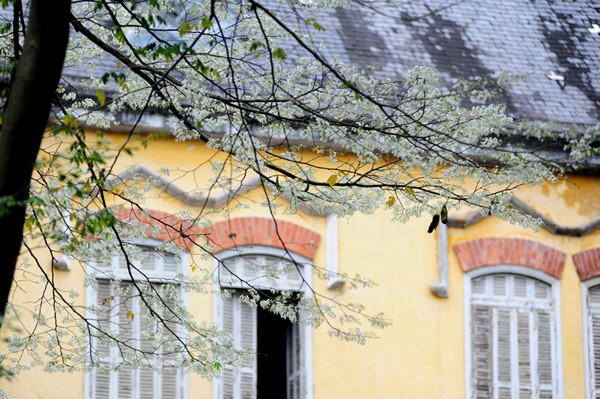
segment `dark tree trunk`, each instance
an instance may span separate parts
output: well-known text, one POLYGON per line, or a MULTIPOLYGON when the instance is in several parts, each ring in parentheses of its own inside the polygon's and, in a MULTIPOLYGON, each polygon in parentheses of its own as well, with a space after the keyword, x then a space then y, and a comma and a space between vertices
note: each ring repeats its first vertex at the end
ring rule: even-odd
POLYGON ((34 164, 47 123, 52 101, 61 73, 68 41, 70 14, 70 0, 31 0, 30 11, 25 44, 11 88, 0 134, 0 202, 0 245, 0 316, 4 315, 22 242, 25 206, 21 204, 29 198, 29 187, 34 164), (18 201, 18 206, 5 207, 8 198, 18 201))

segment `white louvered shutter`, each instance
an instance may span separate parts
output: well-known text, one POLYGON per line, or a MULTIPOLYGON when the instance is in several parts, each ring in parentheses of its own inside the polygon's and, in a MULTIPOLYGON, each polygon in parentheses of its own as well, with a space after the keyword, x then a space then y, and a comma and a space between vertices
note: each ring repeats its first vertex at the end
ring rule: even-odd
MULTIPOLYGON (((95 294, 95 302, 97 306, 104 306, 112 309, 110 316, 99 317, 99 327, 116 335, 118 339, 127 345, 149 354, 151 359, 153 353, 160 353, 161 361, 155 360, 154 367, 142 366, 135 370, 124 363, 119 348, 109 346, 96 339, 95 344, 97 349, 102 355, 102 360, 120 366, 118 371, 106 372, 97 368, 92 372, 91 399, 178 399, 181 392, 181 372, 175 368, 174 363, 176 359, 175 354, 167 352, 160 348, 155 348, 155 344, 149 339, 149 334, 142 329, 142 320, 151 313, 136 293, 132 282, 120 282, 120 288, 130 290, 127 295, 120 297, 118 292, 111 292, 111 284, 109 280, 97 279, 98 288, 95 294), (128 315, 128 311, 133 312, 133 321, 128 315)), ((155 253, 147 250, 136 266, 147 273, 157 276, 171 277, 179 270, 179 260, 175 255, 167 253, 155 253)), ((158 299, 150 295, 145 298, 155 310, 165 316, 167 325, 175 334, 177 325, 172 314, 165 311, 164 307, 158 299)), ((126 263, 123 256, 120 254, 113 257, 112 262, 118 272, 126 269, 126 263)), ((175 299, 162 296, 167 306, 174 310, 175 299)), ((163 330, 165 327, 157 321, 154 328, 163 330)), ((162 284, 153 284, 158 292, 161 288, 162 284)), ((107 268, 111 265, 99 265, 99 269, 107 268)))
MULTIPOLYGON (((93 388, 92 399, 110 399, 110 372, 97 367, 92 374, 93 382, 92 386, 93 388)), ((105 280, 99 280, 95 303, 98 306, 108 311, 112 305, 110 285, 110 282, 105 280)), ((106 342, 96 338, 94 341, 95 348, 101 356, 101 363, 110 362, 110 347, 106 342)), ((109 314, 102 313, 97 315, 99 330, 108 332, 111 329, 110 318, 109 314)))
POLYGON ((551 316, 549 312, 540 311, 537 315, 537 333, 538 355, 537 363, 539 394, 540 399, 549 399, 557 396, 553 394, 555 379, 553 363, 554 352, 553 347, 553 324, 551 316))
MULTIPOLYGON (((235 295, 222 301, 222 327, 224 331, 228 332, 232 335, 234 342, 234 346, 240 348, 246 348, 256 352, 257 313, 255 308, 250 307, 248 304, 240 302, 240 294, 236 293, 235 295)), ((228 365, 224 366, 221 378, 221 393, 223 399, 256 399, 256 359, 248 363, 236 368, 228 365)))
POLYGON ((591 398, 596 399, 600 399, 600 285, 589 288, 587 301, 588 309, 588 342, 590 378, 591 398))
POLYGON ((493 369, 494 373, 495 391, 494 396, 500 399, 511 399, 511 386, 512 382, 511 367, 511 316, 510 311, 502 310, 494 311, 494 326, 493 330, 494 342, 494 365, 493 369))
MULTIPOLYGON (((235 301, 234 297, 223 299, 220 303, 222 329, 232 335, 235 344, 234 317, 235 312, 234 307, 235 301)), ((235 375, 235 368, 229 365, 224 365, 221 378, 221 390, 220 394, 222 399, 234 399, 235 375)))
POLYGON ((225 259, 219 268, 219 276, 220 282, 223 287, 237 288, 244 289, 252 287, 258 289, 300 290, 304 281, 302 277, 303 269, 302 264, 297 263, 285 258, 269 255, 244 255, 225 259))
MULTIPOLYGON (((257 313, 255 308, 248 306, 250 305, 237 301, 239 315, 238 332, 240 339, 240 347, 252 350, 254 352, 256 352, 257 313)), ((240 399, 254 399, 256 396, 256 358, 239 368, 239 377, 240 399)))
MULTIPOLYGON (((156 387, 155 374, 154 370, 148 365, 143 365, 138 368, 136 382, 139 399, 154 399, 156 387)), ((138 305, 139 313, 135 315, 138 339, 137 348, 143 353, 147 353, 152 354, 154 351, 154 347, 146 331, 142 331, 141 324, 143 319, 150 316, 150 311, 146 305, 138 298, 135 298, 138 305)), ((157 310, 157 303, 150 298, 146 298, 146 301, 149 301, 151 307, 157 310)))
MULTIPOLYGON (((137 331, 136 325, 139 320, 139 313, 137 303, 134 299, 117 296, 116 299, 118 306, 118 340, 127 345, 135 346, 137 340, 135 335, 137 331), (134 320, 132 320, 126 315, 130 310, 134 316, 134 320)), ((131 367, 125 364, 119 370, 116 374, 117 384, 117 397, 120 399, 134 399, 134 376, 135 370, 131 367)), ((131 283, 121 283, 121 289, 131 289, 131 283)), ((120 361, 121 359, 116 360, 120 361)))
POLYGON ((491 324, 492 314, 491 309, 484 306, 472 306, 471 316, 473 325, 472 338, 472 351, 473 379, 474 383, 473 396, 476 399, 487 399, 492 397, 492 377, 491 373, 492 367, 492 322, 491 324))
POLYGON ((550 286, 542 282, 522 276, 498 274, 474 278, 471 287, 471 397, 477 399, 489 398, 500 399, 543 398, 557 398, 555 346, 555 329, 554 312, 550 286))
POLYGON ((287 399, 300 399, 304 397, 303 388, 304 361, 302 342, 303 328, 299 321, 288 325, 288 332, 286 338, 287 381, 287 399))
MULTIPOLYGON (((177 395, 178 381, 180 372, 175 367, 176 355, 171 351, 170 353, 163 350, 162 354, 163 364, 162 374, 156 374, 157 381, 160 378, 161 387, 160 385, 161 399, 176 399, 177 395)), ((171 336, 178 333, 174 314, 169 310, 163 307, 162 312, 166 327, 161 325, 162 330, 167 327, 173 332, 164 332, 169 336, 171 336)), ((175 310, 175 299, 163 297, 166 307, 175 310)))

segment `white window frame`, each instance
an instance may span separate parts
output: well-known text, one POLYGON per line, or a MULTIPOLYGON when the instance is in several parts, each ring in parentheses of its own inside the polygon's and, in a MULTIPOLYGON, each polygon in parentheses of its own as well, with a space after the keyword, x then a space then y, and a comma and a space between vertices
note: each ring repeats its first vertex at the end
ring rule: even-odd
MULTIPOLYGON (((164 278, 172 279, 179 273, 187 275, 189 270, 184 266, 189 264, 190 256, 188 252, 184 251, 180 251, 175 254, 180 258, 178 273, 174 273, 157 274, 141 281, 161 283, 165 283, 164 278)), ((95 375, 96 369, 94 368, 85 373, 84 382, 84 399, 95 399, 95 375)), ((177 393, 177 399, 186 399, 189 397, 188 382, 188 373, 182 370, 179 370, 177 393)), ((156 247, 162 244, 162 241, 150 238, 145 239, 138 239, 132 242, 126 242, 130 245, 149 247, 156 247)), ((86 305, 93 304, 96 299, 96 291, 92 286, 88 285, 85 292, 86 305)), ((120 281, 132 281, 128 273, 117 269, 113 276, 120 281)), ((179 297, 185 306, 189 309, 189 296, 186 290, 180 290, 179 297)), ((96 261, 90 263, 91 271, 100 275, 101 268, 99 265, 107 262, 96 261)), ((85 314, 88 319, 96 316, 88 309, 85 314)), ((114 259, 119 253, 111 254, 111 267, 114 266, 114 259)), ((101 276, 100 279, 107 280, 109 279, 101 276)))
MULTIPOLYGON (((215 255, 214 266, 214 270, 219 270, 220 262, 230 258, 246 255, 262 255, 280 257, 303 265, 303 276, 307 283, 298 291, 312 298, 313 294, 309 287, 313 284, 312 279, 313 273, 311 260, 300 255, 282 250, 282 249, 264 246, 248 246, 222 251, 215 255)), ((314 399, 313 372, 313 329, 311 325, 305 324, 299 327, 303 329, 304 342, 302 342, 304 359, 305 375, 303 379, 304 383, 304 399, 314 399)), ((219 309, 220 301, 222 301, 219 273, 217 272, 213 281, 213 319, 217 325, 222 325, 221 315, 219 309)), ((219 399, 221 378, 213 378, 212 389, 212 399, 219 399)))
POLYGON ((465 398, 472 399, 471 379, 472 363, 471 338, 471 299, 472 293, 471 286, 472 280, 478 277, 494 274, 510 274, 523 276, 539 280, 550 285, 552 298, 554 304, 555 346, 553 354, 554 364, 553 363, 554 374, 557 378, 557 399, 563 398, 562 347, 562 324, 560 296, 560 284, 559 280, 555 279, 544 273, 530 268, 516 265, 498 265, 479 268, 464 274, 463 280, 464 294, 464 332, 465 346, 464 350, 465 364, 465 398))
POLYGON ((592 399, 594 393, 593 374, 591 370, 594 368, 593 357, 591 354, 590 338, 591 340, 590 332, 591 326, 589 322, 589 314, 588 297, 590 288, 597 286, 600 286, 600 277, 596 277, 581 283, 582 316, 583 324, 584 348, 584 359, 585 365, 584 369, 586 397, 592 399))

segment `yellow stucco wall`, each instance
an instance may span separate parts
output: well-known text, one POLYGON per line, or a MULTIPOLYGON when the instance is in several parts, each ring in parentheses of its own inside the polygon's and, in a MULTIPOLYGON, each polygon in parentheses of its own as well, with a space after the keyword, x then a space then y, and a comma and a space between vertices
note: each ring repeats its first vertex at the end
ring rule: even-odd
MULTIPOLYGON (((335 398, 440 398, 457 399, 465 397, 464 300, 464 274, 451 248, 449 252, 449 299, 440 299, 431 294, 429 286, 438 281, 437 234, 426 234, 428 218, 414 219, 405 224, 392 223, 389 211, 381 210, 372 215, 359 215, 339 220, 339 270, 350 275, 357 273, 376 282, 378 287, 354 290, 343 287, 340 292, 326 289, 324 281, 316 281, 316 289, 345 301, 363 303, 370 312, 383 311, 393 324, 363 346, 338 341, 328 336, 326 327, 317 329, 314 335, 314 395, 316 399, 335 398)), ((580 250, 600 246, 600 230, 581 237, 558 236, 543 230, 533 231, 490 217, 465 228, 450 228, 449 246, 480 237, 529 238, 565 252, 567 260, 560 282, 561 341, 564 394, 566 398, 585 398, 581 284, 571 256, 580 250)), ((558 223, 572 227, 583 225, 600 216, 600 181, 594 177, 573 177, 569 180, 541 188, 526 189, 517 194, 527 204, 558 223)), ((181 171, 172 171, 171 178, 176 178, 176 184, 190 190, 204 190, 211 175, 209 163, 215 153, 200 143, 177 143, 167 139, 151 142, 147 150, 135 143, 135 156, 121 159, 118 168, 142 164, 158 172, 162 167, 176 165, 181 171)), ((36 368, 15 377, 12 382, 0 381, 0 386, 14 398, 49 398, 72 399, 84 397, 84 374, 47 374, 36 368)), ((314 263, 325 266, 326 218, 301 212, 293 215, 279 212, 277 218, 294 222, 319 233, 322 238, 314 263)), ((157 189, 145 198, 145 207, 176 214, 183 209, 193 213, 198 211, 157 189)), ((230 208, 230 216, 269 216, 269 211, 259 205, 262 198, 260 188, 240 196, 239 201, 250 205, 247 209, 230 208)), ((76 264, 71 271, 55 271, 55 279, 61 286, 76 287, 83 293, 83 270, 76 264)), ((201 319, 210 320, 212 313, 212 297, 190 294, 190 309, 201 319)), ((15 292, 14 302, 23 306, 44 288, 40 282, 23 282, 15 292)), ((195 375, 189 375, 190 398, 211 398, 211 382, 195 375)), ((50 257, 41 253, 40 262, 49 271, 50 257)), ((215 222, 225 217, 221 208, 211 217, 215 222)), ((213 267, 210 261, 195 260, 201 267, 213 267)), ((113 135, 112 140, 123 140, 125 136, 113 135)), ((83 305, 85 294, 78 299, 83 305)))

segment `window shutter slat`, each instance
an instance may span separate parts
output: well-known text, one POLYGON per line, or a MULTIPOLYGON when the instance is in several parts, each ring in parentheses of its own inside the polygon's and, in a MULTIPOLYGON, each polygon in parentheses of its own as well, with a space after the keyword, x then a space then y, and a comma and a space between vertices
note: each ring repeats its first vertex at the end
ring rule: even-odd
POLYGON ((303 353, 301 344, 302 340, 303 330, 301 323, 298 321, 289 325, 286 337, 286 349, 287 371, 287 399, 299 399, 303 397, 303 391, 302 380, 304 365, 303 353))
POLYGON ((240 395, 241 399, 253 399, 256 397, 256 393, 254 378, 254 374, 253 369, 244 368, 240 370, 240 395))
MULTIPOLYGON (((240 293, 236 293, 232 297, 222 300, 221 308, 222 316, 222 326, 223 330, 230 333, 234 339, 234 347, 250 349, 256 353, 256 310, 247 304, 240 301, 240 293)), ((255 360, 236 368, 226 365, 223 369, 221 377, 222 395, 223 399, 255 399, 256 395, 256 372, 255 360)))
POLYGON ((491 373, 490 371, 492 362, 491 353, 491 331, 492 323, 491 312, 489 308, 482 306, 472 306, 472 321, 473 325, 472 332, 472 336, 473 350, 472 350, 475 386, 474 395, 475 399, 485 399, 490 398, 492 394, 491 373))
POLYGON ((120 368, 117 374, 117 383, 118 399, 131 399, 133 396, 133 371, 131 367, 127 366, 122 366, 124 367, 120 368))
MULTIPOLYGON (((139 399, 154 399, 155 385, 155 381, 154 370, 148 366, 142 366, 137 370, 138 375, 137 384, 138 385, 139 399)), ((142 357, 145 352, 150 357, 155 351, 153 343, 149 340, 150 336, 147 332, 138 327, 139 338, 136 346, 142 351, 142 357)), ((139 313, 133 317, 140 319, 136 321, 140 327, 143 320, 151 317, 151 313, 147 306, 138 299, 139 303, 139 313)), ((149 298, 145 298, 151 307, 155 308, 156 304, 149 298)))
POLYGON ((222 391, 223 399, 234 399, 234 368, 231 366, 224 366, 221 377, 222 391))
MULTIPOLYGON (((110 312, 114 302, 111 298, 110 281, 104 280, 100 280, 98 283, 98 288, 96 292, 96 305, 103 308, 106 312, 110 312)), ((96 349, 102 356, 102 358, 108 360, 110 353, 110 347, 104 339, 95 339, 96 349)), ((102 331, 108 332, 111 328, 110 317, 110 313, 101 313, 97 315, 99 328, 102 331)))
MULTIPOLYGON (((99 277, 95 294, 95 302, 97 306, 104 307, 111 312, 102 312, 98 317, 99 327, 106 331, 110 331, 116 337, 120 347, 111 347, 96 338, 95 342, 97 350, 106 361, 119 368, 115 371, 107 372, 97 368, 92 372, 93 380, 92 386, 93 399, 178 399, 181 392, 180 376, 175 365, 176 356, 172 351, 166 352, 151 338, 165 327, 157 320, 153 321, 153 327, 148 331, 147 322, 152 319, 151 312, 139 296, 133 283, 125 281, 119 283, 119 289, 111 293, 111 281, 99 277), (143 365, 135 370, 127 364, 132 360, 128 358, 129 347, 141 352, 136 354, 151 360, 158 354, 160 359, 154 360, 152 365, 143 365)), ((135 263, 137 267, 146 272, 152 272, 159 277, 161 273, 178 267, 176 255, 163 253, 159 255, 151 251, 145 251, 135 263)), ((174 330, 177 324, 174 320, 169 320, 168 314, 163 312, 163 306, 151 290, 143 296, 153 310, 166 317, 166 324, 174 330)), ((114 255, 113 260, 119 270, 127 268, 123 255, 114 255)), ((171 306, 175 305, 174 299, 161 296, 171 306)), ((152 287, 159 291, 165 285, 157 283, 152 287)), ((170 341, 168 335, 165 340, 170 341)))
MULTIPOLYGON (((492 275, 493 281, 493 295, 496 296, 505 296, 506 294, 507 285, 506 280, 507 282, 507 276, 501 275, 494 275, 493 277, 492 275)), ((483 282, 486 279, 482 279, 483 282)))
POLYGON ((588 289, 588 344, 589 358, 592 363, 590 366, 591 386, 593 391, 591 394, 594 399, 600 399, 600 285, 592 287, 588 289))
POLYGON ((545 385, 552 385, 553 378, 552 367, 552 356, 551 329, 550 316, 548 312, 540 312, 538 314, 538 380, 541 386, 545 385))
MULTIPOLYGON (((257 314, 256 309, 249 306, 249 305, 238 300, 237 304, 238 314, 236 326, 238 330, 237 332, 239 339, 239 346, 256 352, 256 332, 257 314)), ((256 396, 256 372, 255 367, 256 361, 255 359, 248 363, 238 369, 239 373, 240 393, 241 399, 254 399, 256 396)))
POLYGON ((240 320, 240 326, 239 324, 240 332, 240 341, 239 343, 241 347, 253 350, 255 350, 255 344, 256 340, 255 336, 256 324, 256 310, 245 303, 239 302, 240 308, 240 316, 238 320, 240 320))
MULTIPOLYGON (((235 294, 233 297, 227 298, 220 301, 221 321, 221 328, 233 336, 234 340, 234 346, 236 340, 234 328, 234 310, 235 300, 237 300, 237 296, 235 294)), ((234 399, 235 373, 235 368, 225 364, 221 375, 222 397, 224 399, 234 399)))
POLYGON ((110 389, 110 372, 96 368, 94 375, 94 399, 109 399, 110 389))
MULTIPOLYGON (((93 383, 94 399, 110 399, 110 372, 97 367, 93 374, 93 383)), ((113 302, 110 298, 111 294, 110 287, 110 281, 104 280, 98 280, 97 285, 95 304, 110 313, 113 302)), ((110 361, 110 347, 106 341, 99 337, 92 340, 96 350, 100 355, 102 363, 110 361)), ((111 328, 110 317, 109 313, 100 312, 96 316, 98 320, 99 330, 109 332, 111 328)))
POLYGON ((154 399, 154 370, 148 367, 140 367, 138 371, 139 375, 138 385, 139 399, 154 399))
POLYGON ((537 398, 552 398, 556 396, 557 385, 553 379, 556 373, 553 352, 555 345, 552 291, 550 285, 528 277, 509 274, 496 274, 473 278, 471 294, 471 397, 477 399, 490 398, 494 399, 537 398))
MULTIPOLYGON (((162 348, 161 353, 163 371, 162 369, 162 374, 155 374, 155 378, 160 379, 161 381, 161 399, 177 399, 177 382, 179 375, 175 366, 176 356, 170 348, 162 348)), ((175 302, 174 298, 163 295, 163 300, 165 303, 162 307, 161 312, 163 319, 165 322, 165 326, 160 326, 161 330, 167 328, 173 332, 165 331, 166 337, 173 337, 169 340, 176 340, 176 337, 172 334, 177 333, 177 326, 173 312, 175 311, 175 302)))
POLYGON ((519 383, 522 388, 520 390, 520 396, 524 395, 526 391, 530 393, 528 397, 531 397, 531 365, 530 330, 531 329, 530 322, 530 315, 527 313, 519 312, 517 316, 518 342, 518 367, 519 383))
MULTIPOLYGON (((118 338, 122 344, 127 345, 135 346, 134 331, 136 319, 140 315, 136 315, 137 311, 136 300, 129 298, 126 296, 117 297, 118 305, 118 338), (128 310, 133 313, 134 320, 130 319, 127 314, 128 310)), ((125 364, 119 370, 117 374, 117 390, 119 399, 129 399, 133 398, 134 370, 129 366, 125 364)), ((131 289, 131 283, 121 283, 121 289, 131 289)))
POLYGON ((501 310, 498 311, 497 326, 497 347, 498 353, 496 354, 498 367, 498 382, 510 384, 511 382, 511 316, 510 311, 501 310))
POLYGON ((512 397, 511 390, 510 388, 502 387, 504 388, 499 388, 498 393, 499 391, 498 395, 499 399, 511 399, 512 397))
POLYGON ((592 332, 592 352, 591 357, 593 360, 593 371, 594 387, 596 391, 596 395, 600 397, 600 314, 593 314, 591 318, 592 332))

